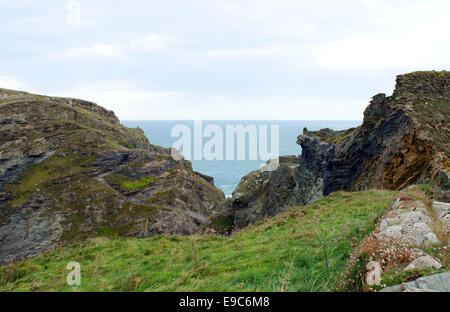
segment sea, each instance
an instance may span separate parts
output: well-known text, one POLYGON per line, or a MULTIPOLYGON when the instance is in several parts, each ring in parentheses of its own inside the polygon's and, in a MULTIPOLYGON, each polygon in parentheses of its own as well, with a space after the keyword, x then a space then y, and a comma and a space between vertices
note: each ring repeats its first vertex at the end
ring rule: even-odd
POLYGON ((149 120, 145 121, 123 121, 124 126, 136 128, 140 126, 152 144, 170 148, 183 136, 180 132, 177 136, 172 136, 173 130, 179 128, 190 131, 190 137, 192 146, 190 156, 186 155, 188 149, 181 148, 182 155, 192 162, 193 169, 214 178, 215 185, 224 192, 227 197, 231 196, 242 177, 253 171, 260 169, 267 162, 258 155, 256 159, 250 157, 251 144, 256 143, 247 136, 245 142, 245 158, 237 160, 237 136, 235 140, 235 157, 227 157, 226 144, 227 127, 237 127, 241 124, 244 128, 253 127, 258 130, 258 145, 260 141, 260 132, 267 132, 267 151, 271 151, 272 134, 277 132, 274 127, 278 129, 278 136, 279 155, 300 155, 302 149, 296 142, 299 135, 303 133, 303 128, 313 131, 325 128, 330 128, 334 130, 341 130, 361 126, 362 120, 334 121, 284 121, 236 120, 221 121, 212 120, 202 121, 199 129, 199 122, 174 120, 149 120), (195 139, 203 146, 214 136, 204 136, 204 130, 211 126, 215 129, 222 129, 223 160, 205 160, 202 154, 193 154, 195 139))

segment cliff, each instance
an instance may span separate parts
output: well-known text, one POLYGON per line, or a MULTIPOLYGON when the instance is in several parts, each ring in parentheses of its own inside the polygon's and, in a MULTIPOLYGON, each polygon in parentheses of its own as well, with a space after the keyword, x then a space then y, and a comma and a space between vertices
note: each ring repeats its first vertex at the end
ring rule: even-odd
POLYGON ((285 156, 279 158, 279 166, 277 170, 273 171, 265 171, 257 170, 242 178, 239 184, 233 193, 232 198, 232 208, 234 219, 234 224, 237 229, 245 227, 267 217, 272 217, 283 211, 287 208, 294 205, 304 205, 318 199, 322 198, 323 179, 301 165, 297 156, 285 156))
POLYGON ((362 190, 375 188, 397 190, 418 182, 434 182, 444 189, 449 188, 450 148, 448 121, 450 114, 450 72, 417 72, 398 76, 395 90, 392 96, 381 94, 375 95, 365 111, 363 124, 357 128, 344 131, 333 131, 327 128, 313 133, 304 128, 303 135, 299 136, 298 141, 302 148, 301 163, 324 179, 323 194, 327 195, 338 190, 362 190))
POLYGON ((159 234, 194 234, 213 212, 218 210, 225 200, 222 192, 213 186, 212 179, 193 171, 189 161, 174 161, 169 150, 150 144, 141 129, 132 129, 122 126, 114 113, 90 102, 75 99, 50 97, 9 90, 0 89, 0 263, 38 254, 62 245, 90 237, 107 236, 147 237, 159 234))
POLYGON ((356 191, 372 189, 400 190, 414 183, 429 183, 442 192, 441 200, 448 199, 450 175, 450 132, 448 120, 450 113, 450 72, 418 72, 397 76, 395 92, 390 97, 383 94, 375 95, 364 112, 364 120, 360 127, 339 131, 324 129, 317 131, 308 131, 305 127, 297 142, 303 149, 298 161, 291 159, 289 167, 282 162, 279 169, 271 173, 254 172, 243 178, 233 195, 233 209, 236 227, 242 227, 266 217, 275 215, 293 205, 303 205, 339 190, 356 191))

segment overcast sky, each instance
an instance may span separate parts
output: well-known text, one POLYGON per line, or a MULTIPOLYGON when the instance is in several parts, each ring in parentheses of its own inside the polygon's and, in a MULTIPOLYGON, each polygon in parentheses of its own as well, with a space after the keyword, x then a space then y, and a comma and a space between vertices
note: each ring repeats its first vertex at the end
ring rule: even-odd
POLYGON ((84 0, 80 1, 44 0, 0 0, 0 87, 24 90, 44 94, 76 97, 94 101, 115 112, 123 120, 166 119, 232 119, 359 120, 371 97, 380 92, 390 94, 394 88, 395 75, 416 70, 450 69, 450 0, 408 0, 353 1, 347 0, 306 1, 298 0, 158 0, 146 1, 84 0))

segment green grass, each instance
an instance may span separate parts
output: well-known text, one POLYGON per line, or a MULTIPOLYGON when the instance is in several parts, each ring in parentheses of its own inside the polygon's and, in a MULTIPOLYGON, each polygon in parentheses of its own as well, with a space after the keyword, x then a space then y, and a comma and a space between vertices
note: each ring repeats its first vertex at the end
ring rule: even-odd
MULTIPOLYGON (((229 237, 211 236, 159 236, 147 239, 108 238, 104 237, 92 239, 29 259, 22 262, 0 268, 0 291, 208 291, 325 291, 334 289, 340 274, 344 270, 353 245, 358 242, 373 229, 377 219, 387 210, 396 193, 387 191, 365 191, 356 193, 338 192, 307 206, 294 207, 271 219, 264 220, 229 237), (82 285, 70 287, 66 283, 66 264, 72 260, 81 263, 82 285)), ((102 228, 103 235, 111 234, 109 228, 102 228)))
POLYGON ((106 139, 107 145, 115 150, 123 150, 123 149, 120 145, 113 141, 109 139, 106 139))
POLYGON ((143 188, 149 184, 154 182, 155 181, 153 177, 147 176, 149 177, 143 177, 136 181, 121 181, 120 184, 120 188, 125 190, 130 191, 137 190, 143 188))
POLYGON ((137 180, 131 181, 129 180, 130 178, 123 174, 119 173, 114 173, 109 175, 104 179, 109 183, 109 184, 113 186, 117 189, 119 189, 123 191, 134 191, 139 190, 154 182, 155 180, 153 177, 149 176, 142 177, 137 180))

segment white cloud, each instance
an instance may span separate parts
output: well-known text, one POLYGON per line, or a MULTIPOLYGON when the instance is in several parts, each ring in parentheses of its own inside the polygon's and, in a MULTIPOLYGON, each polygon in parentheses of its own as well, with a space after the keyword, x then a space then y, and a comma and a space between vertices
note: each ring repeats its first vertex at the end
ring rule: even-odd
POLYGON ((429 44, 428 40, 417 41, 415 37, 405 35, 395 36, 388 36, 380 34, 366 34, 364 35, 358 35, 326 45, 323 52, 319 53, 317 57, 317 61, 319 65, 336 68, 351 69, 365 69, 388 68, 399 66, 411 66, 424 69, 428 69, 445 64, 449 64, 448 54, 448 50, 440 49, 436 49, 436 45, 429 44))
POLYGON ((147 34, 131 35, 129 39, 121 45, 123 50, 130 52, 162 52, 169 48, 177 43, 176 39, 169 35, 161 34, 147 34))
POLYGON ((125 58, 129 58, 136 54, 147 53, 147 54, 164 52, 177 42, 174 38, 168 35, 158 34, 139 34, 137 35, 129 34, 115 39, 112 43, 107 43, 99 42, 88 46, 80 47, 72 47, 63 52, 63 56, 67 58, 125 58))
POLYGON ((115 58, 122 57, 124 56, 122 52, 118 47, 113 45, 102 43, 96 43, 92 45, 85 47, 78 47, 72 48, 65 52, 63 56, 70 58, 98 57, 102 57, 115 58))
POLYGON ((181 99, 179 94, 175 92, 161 91, 151 91, 139 88, 126 81, 100 81, 87 84, 76 85, 72 89, 61 92, 57 95, 61 96, 77 98, 92 101, 110 110, 113 110, 119 118, 124 120, 133 119, 157 119, 171 116, 167 109, 175 103, 180 103, 181 99))
POLYGON ((222 95, 198 95, 173 91, 147 90, 137 87, 125 81, 104 81, 80 85, 59 94, 61 96, 68 96, 92 101, 106 108, 114 111, 121 120, 191 120, 195 119, 214 120, 252 119, 257 120, 288 120, 292 119, 305 120, 362 120, 362 112, 367 104, 367 99, 342 97, 312 97, 295 95, 289 96, 249 97, 222 95))
POLYGON ((219 119, 360 119, 367 100, 376 92, 387 92, 393 85, 395 74, 424 69, 449 69, 450 31, 450 2, 446 0, 340 0, 307 1, 289 0, 234 0, 162 1, 150 0, 132 4, 116 0, 82 1, 81 27, 68 27, 65 20, 69 11, 65 2, 56 5, 50 0, 40 2, 4 0, 0 14, 4 36, 0 37, 0 65, 6 77, 0 78, 0 83, 10 87, 24 89, 25 85, 7 73, 24 73, 22 77, 37 93, 55 93, 90 99, 115 111, 123 119, 191 119, 196 116, 219 119), (92 79, 103 81, 89 84, 92 79))
POLYGON ((6 76, 0 76, 0 88, 11 89, 17 90, 21 90, 25 89, 26 85, 24 82, 15 78, 6 76))
POLYGON ((448 2, 415 2, 410 5, 381 2, 364 1, 368 27, 361 29, 355 29, 343 37, 320 44, 316 49, 317 53, 316 60, 319 65, 333 68, 354 69, 371 69, 404 67, 418 69, 445 69, 441 66, 450 66, 448 52, 450 48, 450 6, 448 2))
MULTIPOLYGON (((361 120, 363 112, 368 103, 367 99, 346 97, 304 96, 300 95, 280 96, 250 97, 232 96, 224 95, 226 96, 209 96, 192 99, 189 101, 195 101, 191 105, 197 108, 198 115, 189 114, 189 119, 199 118, 207 120, 291 120, 361 120)), ((182 115, 177 119, 183 119, 182 115)))
POLYGON ((215 49, 207 51, 204 56, 211 58, 228 58, 251 57, 263 57, 270 56, 279 55, 285 51, 283 45, 273 45, 268 47, 258 48, 253 48, 231 49, 215 49))

